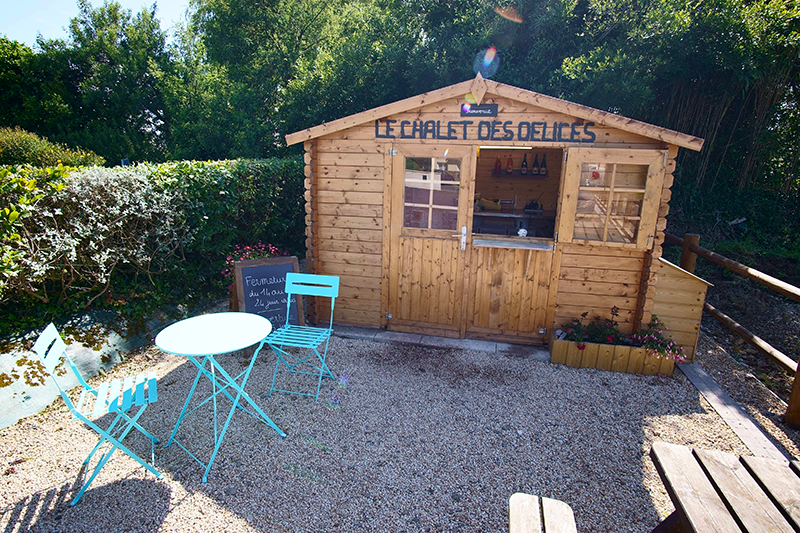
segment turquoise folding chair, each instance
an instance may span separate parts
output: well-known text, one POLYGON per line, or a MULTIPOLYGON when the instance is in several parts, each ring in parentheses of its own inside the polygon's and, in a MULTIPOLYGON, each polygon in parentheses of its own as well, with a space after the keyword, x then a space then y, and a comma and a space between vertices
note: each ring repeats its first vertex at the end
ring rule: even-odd
POLYGON ((333 276, 294 273, 290 272, 286 275, 285 290, 287 297, 287 316, 285 325, 271 333, 265 340, 278 356, 276 363, 270 394, 275 391, 314 397, 317 402, 323 376, 336 380, 326 362, 326 358, 332 327, 335 299, 338 295, 339 277, 333 276), (289 319, 292 296, 301 297, 304 295, 331 298, 330 320, 327 328, 294 325, 289 323, 289 319), (277 375, 283 366, 292 373, 317 376, 317 384, 316 393, 312 393, 275 388, 277 375), (302 350, 309 350, 296 355, 289 352, 285 348, 296 348, 302 350), (324 343, 324 350, 320 353, 320 348, 324 343))
POLYGON ((114 380, 94 388, 88 385, 67 353, 65 344, 52 322, 40 335, 33 348, 45 369, 56 384, 63 400, 75 419, 79 420, 100 435, 99 440, 83 463, 88 466, 95 453, 105 444, 110 444, 108 450, 101 455, 93 471, 71 503, 75 505, 117 448, 130 456, 158 478, 163 475, 154 468, 121 443, 134 427, 151 442, 151 462, 154 462, 154 445, 159 441, 138 424, 138 420, 148 405, 157 401, 157 385, 155 372, 114 380), (83 389, 75 405, 56 379, 56 369, 64 356, 83 389), (109 413, 117 413, 105 430, 96 421, 109 413), (132 417, 127 413, 134 405, 139 408, 132 417))

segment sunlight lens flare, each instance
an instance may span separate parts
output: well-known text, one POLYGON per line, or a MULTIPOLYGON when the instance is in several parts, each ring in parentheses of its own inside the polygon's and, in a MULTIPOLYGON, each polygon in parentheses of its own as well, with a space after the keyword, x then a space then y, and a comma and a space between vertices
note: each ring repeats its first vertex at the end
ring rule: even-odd
POLYGON ((521 23, 524 21, 513 6, 499 6, 494 8, 495 12, 502 17, 510 21, 517 23, 521 23))
POLYGON ((473 66, 473 69, 476 74, 480 73, 484 78, 489 78, 498 72, 500 64, 500 57, 497 51, 496 47, 492 46, 487 49, 478 53, 475 58, 473 66))

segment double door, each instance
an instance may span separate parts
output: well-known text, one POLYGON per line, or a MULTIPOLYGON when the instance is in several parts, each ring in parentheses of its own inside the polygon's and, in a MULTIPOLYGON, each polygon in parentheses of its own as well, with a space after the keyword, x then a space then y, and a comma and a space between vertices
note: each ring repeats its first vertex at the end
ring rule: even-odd
POLYGON ((537 250, 474 246, 471 231, 472 224, 476 155, 475 147, 455 147, 445 151, 440 148, 421 146, 394 146, 387 173, 391 178, 389 245, 389 270, 386 324, 388 329, 457 338, 518 339, 525 342, 543 341, 553 251, 537 250))

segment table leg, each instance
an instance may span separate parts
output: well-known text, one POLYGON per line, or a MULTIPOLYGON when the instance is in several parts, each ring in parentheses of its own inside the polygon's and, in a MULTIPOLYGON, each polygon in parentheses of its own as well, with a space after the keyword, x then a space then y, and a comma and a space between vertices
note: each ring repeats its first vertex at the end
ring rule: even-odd
POLYGON ((264 343, 262 342, 255 352, 247 369, 244 374, 241 385, 239 384, 212 358, 211 363, 228 381, 231 387, 237 389, 237 394, 218 439, 215 434, 215 446, 208 464, 202 479, 203 484, 207 481, 207 477, 231 420, 241 398, 244 397, 247 402, 260 414, 264 422, 271 426, 275 430, 283 437, 287 436, 252 400, 244 391, 245 387, 257 355, 264 343))
POLYGON ((198 367, 198 372, 177 421, 172 433, 168 441, 164 447, 166 448, 170 446, 185 415, 193 394, 199 382, 200 376, 204 374, 203 367, 210 356, 205 356, 202 365, 200 365, 193 359, 189 357, 190 361, 198 367))

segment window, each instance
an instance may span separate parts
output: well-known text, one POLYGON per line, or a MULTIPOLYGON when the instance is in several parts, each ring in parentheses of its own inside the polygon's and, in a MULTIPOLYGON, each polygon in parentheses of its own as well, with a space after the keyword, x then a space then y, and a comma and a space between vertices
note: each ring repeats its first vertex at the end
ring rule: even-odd
POLYGON ((453 230, 457 228, 461 168, 461 159, 407 157, 405 161, 404 190, 404 227, 412 228, 453 230))
POLYGON ((559 226, 559 241, 648 249, 653 242, 666 169, 666 152, 661 150, 631 149, 569 148, 564 177, 565 192, 562 196, 563 204, 560 211, 559 226))
POLYGON ((643 165, 582 163, 581 169, 573 239, 605 242, 633 243, 637 242, 641 213, 645 191, 648 167, 643 165))

